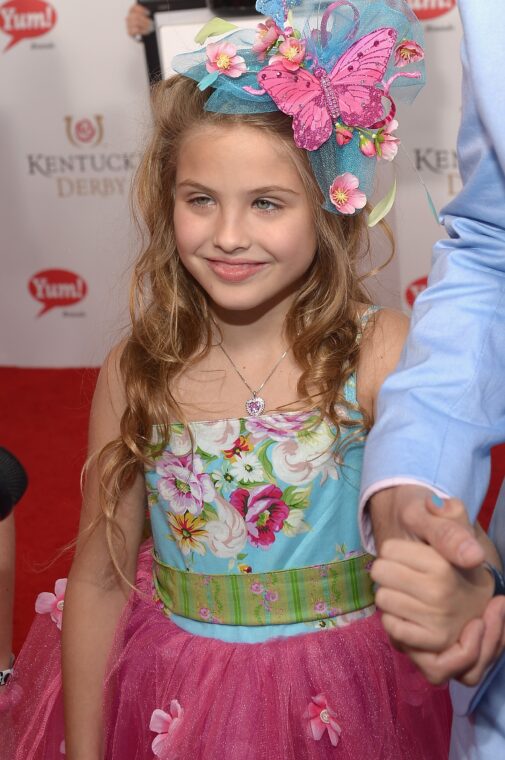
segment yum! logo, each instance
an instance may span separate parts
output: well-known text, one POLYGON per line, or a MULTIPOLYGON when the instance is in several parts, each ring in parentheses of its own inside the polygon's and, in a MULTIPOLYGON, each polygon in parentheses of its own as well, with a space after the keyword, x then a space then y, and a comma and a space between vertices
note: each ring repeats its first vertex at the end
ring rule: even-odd
POLYGON ((5 52, 24 39, 41 36, 49 32, 56 25, 57 17, 55 9, 48 3, 41 0, 10 0, 0 6, 0 29, 12 38, 3 52, 5 52))
POLYGON ((42 308, 37 316, 41 316, 53 308, 69 306, 79 302, 87 295, 87 285, 83 278, 70 271, 58 269, 42 270, 33 275, 28 284, 29 291, 33 298, 42 304, 42 308))
POLYGON ((430 20, 443 15, 456 7, 456 0, 408 0, 409 4, 420 20, 430 20))
POLYGON ((406 289, 405 294, 405 299, 409 306, 412 308, 416 298, 422 292, 427 288, 427 276, 424 276, 410 283, 406 289))

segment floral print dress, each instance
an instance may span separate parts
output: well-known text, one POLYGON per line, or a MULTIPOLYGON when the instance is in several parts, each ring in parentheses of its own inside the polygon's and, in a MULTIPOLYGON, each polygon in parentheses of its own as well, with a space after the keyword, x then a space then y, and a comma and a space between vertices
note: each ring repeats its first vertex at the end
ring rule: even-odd
MULTIPOLYGON (((163 562, 180 570, 198 574, 258 573, 318 565, 364 553, 360 541, 357 519, 358 496, 364 442, 358 428, 359 413, 355 412, 356 424, 346 428, 337 442, 332 426, 314 411, 275 412, 256 417, 189 423, 190 432, 181 424, 172 425, 169 445, 160 452, 153 439, 153 464, 146 469, 149 508, 156 555, 163 562)), ((343 624, 372 613, 373 607, 339 616, 336 609, 328 609, 328 618, 316 622, 253 626, 222 625, 218 610, 202 606, 199 612, 201 622, 171 613, 172 621, 189 632, 236 642, 256 642, 280 635, 290 635, 343 624)), ((276 602, 276 592, 251 582, 250 593, 256 595, 258 604, 270 609, 276 602)), ((353 375, 344 390, 347 401, 356 405, 356 383, 353 375)), ((317 612, 323 613, 325 602, 321 599, 317 612)))

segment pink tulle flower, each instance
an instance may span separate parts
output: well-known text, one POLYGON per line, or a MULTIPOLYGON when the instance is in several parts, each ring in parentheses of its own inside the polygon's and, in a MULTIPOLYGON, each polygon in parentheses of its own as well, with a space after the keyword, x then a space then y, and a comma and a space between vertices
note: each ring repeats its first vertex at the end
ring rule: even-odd
POLYGON ((360 150, 366 157, 371 158, 375 157, 377 153, 375 143, 375 139, 370 139, 361 134, 360 136, 359 143, 360 150))
POLYGON ((388 161, 393 161, 397 154, 400 140, 392 134, 398 127, 398 123, 396 120, 392 120, 380 133, 377 138, 379 144, 379 148, 377 152, 378 157, 388 161))
POLYGON ((305 41, 297 39, 293 37, 290 37, 280 44, 278 49, 279 53, 271 57, 269 63, 281 62, 286 70, 293 72, 300 68, 305 56, 305 41))
POLYGON ((366 195, 362 192, 358 190, 359 184, 359 179, 351 173, 347 172, 335 178, 329 190, 330 200, 340 213, 345 214, 353 214, 355 210, 363 208, 366 204, 366 195))
POLYGON ((64 599, 67 583, 67 579, 57 579, 54 587, 55 593, 43 592, 38 595, 35 605, 35 611, 39 614, 50 614, 51 619, 61 631, 64 605, 64 599))
POLYGON ((395 51, 395 65, 398 67, 403 67, 409 64, 418 62, 424 59, 424 50, 419 44, 411 40, 403 40, 397 47, 395 51))
POLYGON ((332 745, 337 746, 341 733, 341 728, 335 719, 336 715, 328 705, 326 697, 321 693, 315 697, 312 697, 312 701, 308 706, 306 716, 309 720, 312 736, 316 741, 320 740, 327 730, 332 745))
POLYGON ((336 141, 339 146, 343 146, 347 144, 352 140, 353 136, 353 130, 346 127, 340 124, 336 124, 336 141))
POLYGON ((246 71, 246 66, 244 58, 238 55, 236 47, 233 44, 225 42, 220 42, 212 44, 208 44, 206 49, 207 55, 206 69, 210 73, 216 72, 234 78, 236 78, 246 71))
POLYGON ((152 714, 149 726, 150 730, 158 734, 152 743, 152 751, 156 757, 165 757, 169 750, 175 733, 180 725, 182 721, 184 711, 177 700, 172 700, 170 704, 170 714, 160 709, 155 709, 152 714))
POLYGON ((267 51, 274 45, 282 34, 282 30, 280 29, 272 18, 267 18, 264 23, 259 23, 257 26, 257 34, 256 39, 252 47, 252 52, 256 54, 259 60, 262 61, 265 59, 267 51))

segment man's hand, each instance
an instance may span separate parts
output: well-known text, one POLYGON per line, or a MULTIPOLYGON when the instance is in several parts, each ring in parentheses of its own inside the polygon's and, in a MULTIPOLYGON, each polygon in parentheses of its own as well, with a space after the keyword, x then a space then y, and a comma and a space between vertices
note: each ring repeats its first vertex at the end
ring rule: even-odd
MULTIPOLYGON (((399 537, 422 541, 429 544, 451 563, 463 569, 477 567, 484 559, 484 552, 464 514, 464 506, 458 500, 447 500, 440 511, 433 503, 431 490, 416 486, 400 486, 377 493, 371 500, 371 517, 378 548, 388 537, 399 537)), ((444 651, 437 654, 403 646, 399 646, 419 668, 431 683, 440 684, 453 678, 468 686, 475 686, 481 681, 487 671, 505 651, 505 596, 491 598, 481 619, 472 620, 464 627, 458 642, 444 651)), ((384 614, 383 622, 394 643, 393 633, 395 622, 384 614)))
POLYGON ((435 513, 427 506, 427 500, 432 501, 432 492, 427 488, 415 485, 401 485, 377 492, 371 499, 369 509, 377 548, 379 553, 382 542, 388 538, 402 538, 422 541, 429 544, 443 557, 454 565, 461 568, 475 568, 485 560, 484 552, 477 540, 472 527, 435 513))
POLYGON ((134 4, 129 10, 126 20, 126 24, 127 32, 130 36, 135 37, 145 36, 153 31, 154 26, 147 9, 139 4, 134 4))
POLYGON ((474 620, 467 624, 458 642, 447 650, 439 654, 414 650, 403 649, 430 682, 434 684, 441 684, 453 678, 468 686, 475 686, 482 680, 486 672, 505 651, 505 597, 501 596, 491 600, 487 607, 482 619, 474 620))

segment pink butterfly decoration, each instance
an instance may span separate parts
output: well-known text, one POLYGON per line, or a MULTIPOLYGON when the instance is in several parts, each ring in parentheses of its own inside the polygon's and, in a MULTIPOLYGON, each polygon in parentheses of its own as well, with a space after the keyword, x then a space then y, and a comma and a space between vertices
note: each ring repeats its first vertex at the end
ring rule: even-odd
POLYGON ((348 126, 366 128, 382 126, 394 117, 394 109, 385 119, 382 98, 389 97, 387 89, 381 90, 376 86, 382 82, 397 39, 397 32, 392 28, 381 28, 370 33, 356 41, 337 61, 329 74, 318 65, 312 73, 303 68, 291 73, 279 61, 262 69, 258 74, 258 81, 262 89, 268 93, 282 112, 293 117, 294 140, 298 147, 311 151, 316 150, 329 139, 332 132, 332 125, 340 119, 348 126))

